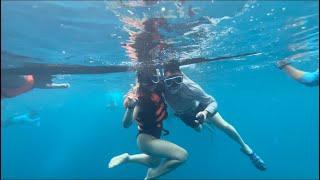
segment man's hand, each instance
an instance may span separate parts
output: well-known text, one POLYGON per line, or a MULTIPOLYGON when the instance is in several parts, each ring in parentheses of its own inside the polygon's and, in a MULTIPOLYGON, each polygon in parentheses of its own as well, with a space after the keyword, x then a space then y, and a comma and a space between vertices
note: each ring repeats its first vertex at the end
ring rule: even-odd
POLYGON ((199 111, 201 112, 197 113, 196 118, 197 118, 196 122, 199 123, 203 124, 201 123, 205 122, 203 121, 206 120, 208 115, 208 111, 204 110, 205 111, 199 111))
POLYGON ((195 128, 194 129, 199 132, 203 129, 203 126, 202 125, 207 118, 208 114, 208 111, 204 110, 205 111, 199 111, 201 112, 197 113, 196 118, 198 118, 194 121, 199 125, 195 128))

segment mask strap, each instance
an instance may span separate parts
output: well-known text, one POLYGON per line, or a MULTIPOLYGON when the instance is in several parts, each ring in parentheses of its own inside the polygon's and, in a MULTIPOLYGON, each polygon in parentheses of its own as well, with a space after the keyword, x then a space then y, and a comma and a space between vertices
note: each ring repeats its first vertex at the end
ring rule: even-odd
POLYGON ((158 76, 160 81, 163 81, 165 79, 164 76, 164 71, 163 64, 159 63, 157 63, 156 66, 156 70, 157 76, 158 76))

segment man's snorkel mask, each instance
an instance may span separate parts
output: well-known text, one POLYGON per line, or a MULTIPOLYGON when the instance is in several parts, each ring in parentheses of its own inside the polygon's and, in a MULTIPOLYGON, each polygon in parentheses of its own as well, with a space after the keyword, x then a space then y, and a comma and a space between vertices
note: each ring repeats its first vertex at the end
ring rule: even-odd
POLYGON ((170 60, 172 61, 168 61, 164 66, 164 78, 163 82, 164 84, 165 90, 172 94, 175 94, 180 90, 182 82, 183 82, 183 76, 180 70, 179 65, 177 62, 178 61, 170 60))
POLYGON ((162 88, 161 89, 169 92, 174 94, 177 93, 181 86, 183 78, 183 76, 181 75, 178 63, 175 61, 171 60, 164 63, 159 63, 155 64, 155 69, 152 80, 153 83, 159 85, 157 86, 162 88), (176 74, 174 75, 166 76, 166 73, 176 74), (179 74, 180 75, 176 75, 177 71, 179 74))

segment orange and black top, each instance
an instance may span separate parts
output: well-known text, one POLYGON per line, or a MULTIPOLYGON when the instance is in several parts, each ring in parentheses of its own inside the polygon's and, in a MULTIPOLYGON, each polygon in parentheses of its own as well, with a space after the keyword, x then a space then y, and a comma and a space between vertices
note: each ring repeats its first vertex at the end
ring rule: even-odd
POLYGON ((130 96, 135 96, 139 99, 138 100, 136 107, 138 107, 136 117, 134 117, 138 124, 138 127, 139 133, 143 133, 151 135, 157 138, 160 138, 162 130, 167 131, 163 129, 163 122, 167 116, 168 115, 167 110, 167 106, 161 94, 161 92, 153 91, 155 92, 145 93, 137 93, 139 92, 132 90, 134 91, 129 92, 125 100, 125 105, 127 104, 129 95, 130 96))

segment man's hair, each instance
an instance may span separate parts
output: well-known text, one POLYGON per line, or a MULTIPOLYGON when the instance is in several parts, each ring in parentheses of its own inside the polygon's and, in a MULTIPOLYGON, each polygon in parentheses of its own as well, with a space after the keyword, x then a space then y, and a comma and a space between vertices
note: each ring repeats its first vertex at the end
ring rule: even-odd
POLYGON ((178 62, 173 60, 169 60, 171 61, 167 61, 164 66, 164 72, 169 72, 173 73, 177 72, 181 72, 179 66, 178 62))

